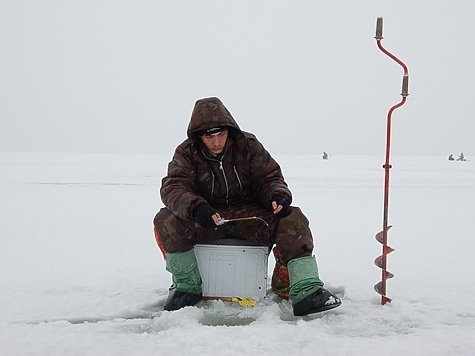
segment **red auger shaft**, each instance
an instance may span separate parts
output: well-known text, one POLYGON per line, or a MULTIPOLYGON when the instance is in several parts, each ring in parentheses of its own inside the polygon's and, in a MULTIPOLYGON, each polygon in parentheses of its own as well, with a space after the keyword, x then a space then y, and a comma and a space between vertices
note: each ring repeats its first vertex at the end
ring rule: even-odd
POLYGON ((385 162, 383 166, 385 171, 384 186, 383 217, 383 230, 375 235, 376 240, 382 244, 382 255, 376 258, 375 264, 382 269, 382 277, 380 282, 374 286, 375 291, 381 295, 381 304, 383 305, 392 300, 386 296, 386 281, 394 276, 393 274, 387 271, 387 255, 393 251, 393 249, 387 245, 388 235, 388 231, 391 227, 388 223, 389 193, 389 184, 390 170, 392 167, 390 163, 391 131, 391 121, 393 111, 404 104, 408 95, 408 85, 409 79, 407 66, 399 59, 383 47, 381 43, 382 38, 383 18, 377 18, 376 30, 376 34, 375 38, 379 49, 388 56, 402 66, 404 72, 402 84, 402 100, 390 108, 387 115, 386 146, 385 162))

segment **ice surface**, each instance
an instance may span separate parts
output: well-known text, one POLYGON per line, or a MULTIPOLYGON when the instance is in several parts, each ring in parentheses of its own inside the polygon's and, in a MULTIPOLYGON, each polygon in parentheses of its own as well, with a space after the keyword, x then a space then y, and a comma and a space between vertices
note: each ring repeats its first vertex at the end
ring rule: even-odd
MULTIPOLYGON (((243 308, 216 300, 174 312, 160 312, 166 297, 170 279, 152 233, 152 218, 162 205, 158 191, 170 155, 0 153, 0 355, 170 355, 193 354, 222 355, 256 354, 339 355, 472 355, 475 348, 475 288, 470 274, 475 270, 473 222, 475 194, 475 167, 473 161, 450 162, 444 157, 394 156, 392 160, 389 222, 393 226, 388 235, 388 244, 396 250, 388 256, 388 269, 396 276, 388 282, 388 295, 394 302, 383 307, 372 286, 381 279, 381 272, 372 262, 382 251, 374 236, 382 228, 383 156, 332 156, 326 162, 318 155, 276 155, 294 196, 294 205, 300 206, 311 222, 321 276, 328 288, 343 296, 343 305, 331 311, 304 318, 293 317, 289 304, 267 300, 255 308, 243 308)), ((269 258, 271 272, 273 259, 269 258)))

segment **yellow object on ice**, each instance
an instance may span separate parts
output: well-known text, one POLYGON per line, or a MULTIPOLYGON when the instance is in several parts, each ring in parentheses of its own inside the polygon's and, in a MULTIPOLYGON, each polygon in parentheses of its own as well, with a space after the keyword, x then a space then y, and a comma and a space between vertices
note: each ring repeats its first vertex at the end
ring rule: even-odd
POLYGON ((251 298, 247 298, 233 297, 231 301, 237 303, 243 307, 254 307, 258 304, 257 301, 251 298))

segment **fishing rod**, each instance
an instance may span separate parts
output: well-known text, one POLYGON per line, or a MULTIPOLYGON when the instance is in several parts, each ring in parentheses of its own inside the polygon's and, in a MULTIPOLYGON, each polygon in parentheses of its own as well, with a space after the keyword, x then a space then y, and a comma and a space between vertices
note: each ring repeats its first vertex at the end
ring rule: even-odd
MULTIPOLYGON (((229 219, 219 218, 217 222, 217 225, 220 226, 226 223, 233 222, 237 222, 251 220, 259 220, 263 222, 268 228, 269 226, 269 224, 263 219, 259 217, 255 216, 252 216, 250 217, 233 218, 229 219)), ((198 228, 202 227, 198 224, 200 223, 195 223, 195 227, 198 228)))
POLYGON ((235 218, 229 219, 220 218, 218 221, 218 225, 223 225, 224 223, 233 222, 243 221, 250 220, 259 220, 263 222, 267 226, 269 226, 269 224, 263 219, 259 217, 255 216, 250 216, 252 217, 235 218))

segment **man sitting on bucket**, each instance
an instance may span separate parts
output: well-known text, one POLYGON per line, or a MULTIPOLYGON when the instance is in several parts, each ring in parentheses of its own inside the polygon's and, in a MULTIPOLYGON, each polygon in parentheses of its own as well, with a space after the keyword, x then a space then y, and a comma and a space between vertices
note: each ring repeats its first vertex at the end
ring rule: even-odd
POLYGON ((166 259, 166 268, 172 275, 172 284, 164 309, 170 311, 197 304, 202 298, 202 282, 193 248, 197 242, 204 243, 226 236, 231 235, 263 245, 274 247, 277 262, 272 281, 272 287, 276 294, 291 301, 294 315, 299 316, 325 311, 341 305, 341 300, 323 287, 323 283, 319 276, 316 259, 312 254, 314 246, 308 220, 299 208, 291 205, 292 196, 278 164, 253 134, 242 131, 220 99, 213 97, 198 100, 195 104, 187 130, 187 139, 176 148, 172 161, 168 165, 167 175, 163 178, 160 193, 164 206, 153 219, 156 239, 166 259), (222 219, 230 220, 244 217, 255 217, 259 218, 222 224, 222 219))

